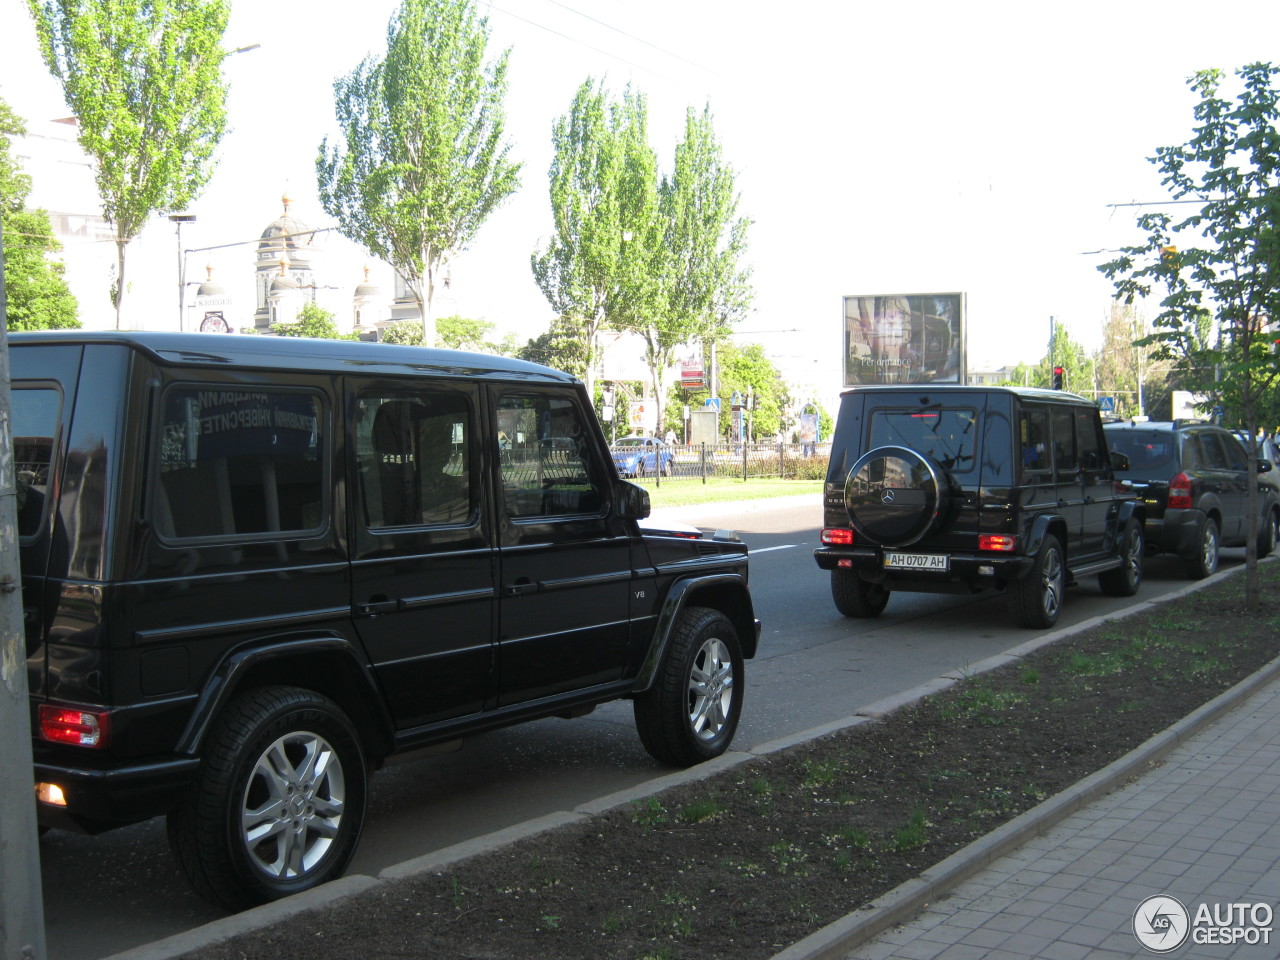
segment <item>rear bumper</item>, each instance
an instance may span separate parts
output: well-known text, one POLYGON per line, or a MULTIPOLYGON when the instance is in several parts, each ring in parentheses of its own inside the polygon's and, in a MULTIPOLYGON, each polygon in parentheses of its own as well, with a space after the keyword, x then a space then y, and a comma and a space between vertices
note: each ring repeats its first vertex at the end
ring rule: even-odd
POLYGON ((1188 509, 1166 509, 1161 517, 1146 517, 1144 524, 1144 536, 1149 547, 1162 552, 1174 553, 1183 556, 1191 556, 1199 550, 1200 529, 1205 517, 1203 510, 1190 508, 1188 509))
POLYGON ((926 592, 968 588, 975 590, 996 586, 1023 578, 1031 569, 1033 557, 992 553, 950 553, 948 571, 885 570, 883 549, 875 547, 857 547, 843 548, 823 547, 814 551, 817 565, 823 570, 853 569, 865 580, 881 584, 892 590, 926 592))
POLYGON ((174 807, 191 781, 199 762, 195 757, 181 757, 124 765, 112 765, 99 757, 87 758, 84 764, 71 764, 59 757, 57 763, 40 757, 39 746, 33 773, 35 783, 51 783, 60 787, 66 800, 66 806, 37 802, 37 816, 41 825, 94 833, 148 819, 166 813, 174 807))

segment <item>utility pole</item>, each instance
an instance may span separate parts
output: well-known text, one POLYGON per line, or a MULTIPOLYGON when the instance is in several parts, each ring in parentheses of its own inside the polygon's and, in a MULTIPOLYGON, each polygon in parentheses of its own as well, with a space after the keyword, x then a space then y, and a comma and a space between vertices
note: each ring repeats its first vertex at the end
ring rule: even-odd
POLYGON ((14 458, 10 421, 10 376, 7 342, 7 306, 3 281, 3 229, 0 225, 0 316, 6 319, 0 330, 0 732, 0 820, 0 957, 4 960, 44 960, 46 954, 39 856, 37 836, 26 667, 26 651, 18 545, 14 458))

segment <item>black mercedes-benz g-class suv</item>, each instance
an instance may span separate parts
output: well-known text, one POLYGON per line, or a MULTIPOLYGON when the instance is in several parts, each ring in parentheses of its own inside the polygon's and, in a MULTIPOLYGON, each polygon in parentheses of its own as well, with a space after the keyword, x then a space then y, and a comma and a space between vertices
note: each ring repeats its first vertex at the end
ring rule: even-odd
POLYGON ((1019 388, 923 385, 854 388, 843 395, 825 484, 822 546, 814 552, 819 568, 829 571, 836 609, 848 617, 873 617, 882 612, 892 591, 975 592, 991 587, 1009 592, 1018 624, 1042 629, 1057 622, 1065 587, 1086 575, 1098 575, 1101 588, 1112 595, 1131 596, 1140 587, 1144 546, 1141 503, 1116 482, 1097 407, 1086 399, 1057 391, 1019 388))
POLYGON ((742 542, 642 532, 648 493, 619 478, 581 382, 545 367, 494 357, 380 344, 265 337, 77 332, 14 334, 9 345, 35 783, 40 824, 96 831, 164 814, 183 872, 206 898, 233 909, 307 889, 342 874, 362 833, 367 774, 392 754, 539 717, 580 716, 601 702, 631 697, 641 741, 661 761, 687 766, 723 753, 737 728, 744 689, 743 660, 756 652, 759 630, 747 584, 747 551, 742 542))

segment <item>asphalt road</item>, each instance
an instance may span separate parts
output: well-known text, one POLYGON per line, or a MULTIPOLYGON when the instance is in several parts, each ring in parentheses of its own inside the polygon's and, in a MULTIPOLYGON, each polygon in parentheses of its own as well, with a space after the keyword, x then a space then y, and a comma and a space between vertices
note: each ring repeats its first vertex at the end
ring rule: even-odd
MULTIPOLYGON (((1019 644, 1035 634, 1014 626, 1003 598, 894 594, 883 616, 871 621, 845 620, 831 604, 826 575, 818 571, 810 554, 817 543, 820 509, 816 495, 731 508, 682 508, 679 515, 702 528, 734 527, 751 548, 751 581, 757 612, 764 625, 759 655, 747 664, 747 688, 736 746, 752 746, 847 716, 860 707, 1019 644)), ((576 721, 546 720, 474 738, 460 752, 395 761, 372 779, 365 834, 350 872, 374 874, 386 866, 634 785, 670 771, 649 758, 634 732, 629 703, 614 703, 576 721)), ((168 851, 162 819, 91 838, 54 830, 40 841, 48 951, 54 960, 93 960, 203 924, 221 915, 188 889, 168 851)), ((1132 602, 1104 596, 1092 579, 1069 591, 1059 627, 1121 608, 1132 602)), ((1142 600, 1182 586, 1181 568, 1166 559, 1148 560, 1142 600)), ((1223 551, 1223 567, 1243 563, 1243 549, 1223 551)))

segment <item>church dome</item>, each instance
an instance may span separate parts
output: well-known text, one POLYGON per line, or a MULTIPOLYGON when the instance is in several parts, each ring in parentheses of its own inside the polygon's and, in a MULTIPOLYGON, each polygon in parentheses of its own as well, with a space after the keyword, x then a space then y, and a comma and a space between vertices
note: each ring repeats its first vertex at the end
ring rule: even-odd
POLYGON ((201 283, 197 290, 197 297, 224 297, 226 293, 225 289, 219 284, 214 282, 212 278, 213 268, 211 265, 206 265, 207 277, 205 281, 201 283))
POLYGON ((273 293, 286 290, 296 290, 300 289, 300 284, 287 273, 288 261, 282 258, 280 262, 280 271, 271 284, 270 288, 273 293))
POLYGON ((291 199, 287 194, 282 197, 283 212, 264 229, 261 235, 258 247, 260 259, 265 259, 263 255, 269 253, 286 255, 290 260, 301 261, 308 259, 307 250, 311 245, 314 235, 310 233, 311 227, 290 213, 291 199))
POLYGON ((364 266, 364 281, 356 286, 354 294, 356 298, 367 298, 380 296, 381 292, 380 288, 369 280, 369 266, 364 266))

